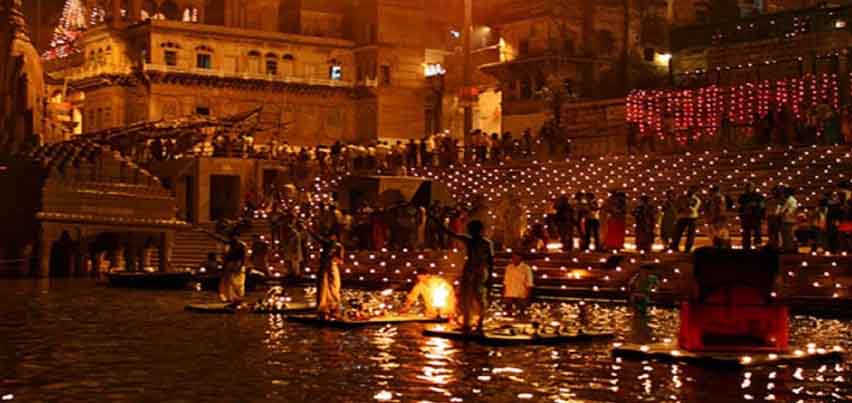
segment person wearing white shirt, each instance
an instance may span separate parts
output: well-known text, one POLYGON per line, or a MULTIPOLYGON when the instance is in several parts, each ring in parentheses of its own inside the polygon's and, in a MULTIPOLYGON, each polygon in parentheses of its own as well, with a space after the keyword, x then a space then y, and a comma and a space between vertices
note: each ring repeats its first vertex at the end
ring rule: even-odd
POLYGON ((681 238, 686 234, 686 240, 684 252, 688 253, 692 251, 693 246, 696 234, 696 222, 699 216, 702 201, 696 193, 697 189, 694 186, 689 188, 686 194, 679 200, 678 219, 676 226, 675 235, 669 248, 674 251, 679 251, 679 246, 681 238))
POLYGON ((785 199, 780 208, 779 214, 782 221, 781 235, 782 239, 782 250, 786 252, 795 252, 796 248, 794 244, 793 231, 797 221, 798 207, 798 201, 794 198, 795 192, 792 188, 787 188, 785 192, 785 199))
POLYGON ((532 270, 529 265, 523 262, 522 256, 516 252, 512 254, 511 263, 506 267, 503 281, 504 289, 504 300, 506 304, 509 315, 513 315, 518 311, 523 312, 529 300, 534 283, 532 270))

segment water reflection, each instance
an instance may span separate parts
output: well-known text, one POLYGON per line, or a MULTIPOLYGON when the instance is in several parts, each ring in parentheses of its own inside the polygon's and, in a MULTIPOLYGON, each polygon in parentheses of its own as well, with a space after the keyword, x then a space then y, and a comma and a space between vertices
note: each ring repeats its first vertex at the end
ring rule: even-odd
MULTIPOLYGON (((418 325, 339 331, 289 323, 278 315, 198 315, 182 311, 186 303, 208 301, 216 297, 205 293, 143 292, 96 287, 89 282, 61 282, 6 281, 0 284, 0 303, 5 318, 0 323, 0 396, 8 401, 118 402, 141 401, 302 401, 339 402, 396 401, 403 402, 514 402, 518 401, 585 402, 637 401, 728 402, 740 401, 827 402, 852 401, 849 372, 852 356, 842 362, 807 365, 783 365, 739 371, 715 371, 692 366, 613 358, 609 353, 610 341, 563 346, 494 348, 419 335, 422 327, 418 325)), ((678 327, 677 310, 653 309, 640 323, 627 307, 602 304, 533 304, 529 315, 571 327, 584 323, 593 329, 616 330, 618 342, 640 335, 653 341, 672 340, 678 327)), ((812 343, 851 349, 852 321, 820 319, 802 316, 791 318, 791 344, 802 346, 812 343)))

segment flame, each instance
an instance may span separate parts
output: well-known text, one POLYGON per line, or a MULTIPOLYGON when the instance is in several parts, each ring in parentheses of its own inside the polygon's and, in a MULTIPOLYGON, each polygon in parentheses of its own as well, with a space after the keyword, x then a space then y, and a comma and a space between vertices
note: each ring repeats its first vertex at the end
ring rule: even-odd
POLYGON ((452 291, 447 283, 440 283, 431 288, 430 294, 432 301, 433 306, 437 309, 440 310, 447 308, 449 297, 449 295, 452 291))
POLYGON ((452 315, 455 311, 455 294, 452 286, 448 281, 441 277, 432 275, 420 280, 424 283, 421 284, 425 289, 422 295, 426 303, 427 315, 432 316, 443 316, 452 315))

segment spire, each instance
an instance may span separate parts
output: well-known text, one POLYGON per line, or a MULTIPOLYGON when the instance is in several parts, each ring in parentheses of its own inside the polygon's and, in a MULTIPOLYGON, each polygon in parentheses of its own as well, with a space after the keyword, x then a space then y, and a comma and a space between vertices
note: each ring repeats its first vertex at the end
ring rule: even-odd
POLYGON ((60 19, 55 29, 47 50, 42 56, 46 59, 53 59, 65 57, 78 52, 77 41, 82 34, 88 27, 87 9, 82 0, 66 0, 60 19))
POLYGON ((32 43, 29 30, 22 10, 22 4, 21 0, 2 0, 2 9, 0 9, 0 14, 5 21, 3 22, 9 27, 9 31, 13 31, 13 37, 17 39, 32 43))

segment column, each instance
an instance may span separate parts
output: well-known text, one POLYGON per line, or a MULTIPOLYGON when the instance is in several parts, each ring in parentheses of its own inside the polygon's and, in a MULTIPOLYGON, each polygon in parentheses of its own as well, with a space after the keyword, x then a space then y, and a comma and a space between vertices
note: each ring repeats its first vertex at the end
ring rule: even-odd
POLYGON ((50 264, 53 246, 54 242, 59 238, 59 232, 49 226, 42 224, 41 235, 40 235, 38 248, 39 252, 39 265, 36 273, 35 274, 37 277, 46 278, 50 276, 50 264))
POLYGON ((110 0, 109 17, 114 28, 120 25, 122 21, 121 12, 121 0, 110 0))
POLYGON ((142 0, 130 0, 128 14, 128 22, 133 23, 138 22, 141 18, 142 0))
POLYGON ((163 232, 160 239, 159 252, 159 272, 165 272, 169 271, 172 254, 174 239, 174 230, 168 230, 163 232))

